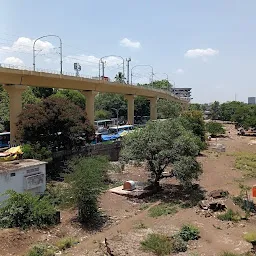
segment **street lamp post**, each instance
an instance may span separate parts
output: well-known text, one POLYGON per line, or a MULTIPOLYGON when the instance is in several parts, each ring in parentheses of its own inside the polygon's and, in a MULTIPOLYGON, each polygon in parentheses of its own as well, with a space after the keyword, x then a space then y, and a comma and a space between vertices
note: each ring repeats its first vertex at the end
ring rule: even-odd
POLYGON ((117 109, 115 108, 110 108, 116 112, 117 120, 117 130, 118 132, 118 128, 119 116, 119 112, 122 108, 117 109))
POLYGON ((62 66, 63 62, 62 57, 62 41, 60 37, 56 35, 44 35, 46 36, 42 36, 36 39, 33 44, 33 69, 35 72, 35 57, 36 59, 35 50, 35 45, 37 41, 43 38, 48 37, 57 37, 59 39, 60 43, 60 48, 59 46, 60 50, 60 74, 62 74, 62 66))
POLYGON ((150 65, 135 65, 137 66, 133 66, 131 70, 131 84, 132 84, 133 70, 135 68, 140 66, 149 67, 151 68, 151 82, 153 86, 153 75, 154 77, 153 67, 150 65))
POLYGON ((115 55, 109 55, 107 56, 101 57, 99 61, 99 80, 101 79, 101 75, 100 68, 101 63, 103 63, 102 67, 103 77, 104 75, 104 64, 103 59, 109 57, 117 57, 122 59, 123 71, 123 76, 124 74, 125 70, 124 72, 125 66, 125 61, 123 57, 115 55))

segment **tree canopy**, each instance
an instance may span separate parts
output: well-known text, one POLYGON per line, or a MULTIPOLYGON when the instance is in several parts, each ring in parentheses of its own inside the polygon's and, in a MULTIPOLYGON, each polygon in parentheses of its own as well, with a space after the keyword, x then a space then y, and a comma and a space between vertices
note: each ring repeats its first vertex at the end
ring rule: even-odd
POLYGON ((94 130, 84 115, 84 111, 68 100, 59 98, 47 98, 41 102, 34 104, 30 104, 26 105, 19 117, 18 126, 18 133, 17 135, 19 139, 27 143, 35 143, 39 142, 41 146, 57 146, 72 147, 76 145, 77 137, 82 135, 88 141, 92 141, 94 134, 94 130))
POLYGON ((158 118, 162 119, 173 118, 178 117, 180 114, 182 110, 181 105, 177 103, 173 102, 163 99, 159 99, 157 103, 157 106, 158 118))
POLYGON ((223 127, 221 123, 216 122, 212 121, 213 122, 209 122, 206 124, 206 128, 209 133, 214 136, 221 135, 219 134, 223 134, 225 133, 225 129, 223 127))
POLYGON ((79 91, 78 90, 64 89, 60 89, 55 93, 57 94, 53 94, 52 97, 61 98, 67 99, 68 100, 79 106, 80 108, 85 109, 85 104, 86 100, 84 95, 79 91))
POLYGON ((174 119, 167 119, 169 120, 148 123, 145 128, 136 131, 124 137, 123 146, 121 153, 121 158, 125 161, 131 160, 146 161, 148 170, 151 174, 150 182, 156 187, 159 187, 159 182, 163 177, 163 173, 166 167, 170 164, 172 165, 172 171, 174 176, 179 180, 181 184, 186 185, 190 184, 193 180, 198 178, 202 171, 200 166, 195 157, 198 155, 200 150, 198 145, 198 141, 191 131, 186 130, 178 120, 174 119))

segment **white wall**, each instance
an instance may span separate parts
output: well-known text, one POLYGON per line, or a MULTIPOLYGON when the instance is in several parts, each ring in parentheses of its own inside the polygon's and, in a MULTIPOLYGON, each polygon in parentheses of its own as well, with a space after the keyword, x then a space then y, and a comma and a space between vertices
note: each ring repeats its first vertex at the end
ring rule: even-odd
MULTIPOLYGON (((44 192, 46 188, 46 164, 40 164, 36 165, 30 166, 14 171, 9 171, 4 173, 0 173, 0 195, 8 190, 13 190, 20 193, 23 192, 30 192, 34 194, 40 194, 44 192), (28 177, 32 175, 39 174, 37 173, 43 174, 43 181, 41 186, 27 190, 26 187, 26 177, 28 177), (14 175, 15 173, 15 176, 11 176, 14 175)), ((0 197, 0 202, 4 200, 7 197, 1 196, 0 197)))

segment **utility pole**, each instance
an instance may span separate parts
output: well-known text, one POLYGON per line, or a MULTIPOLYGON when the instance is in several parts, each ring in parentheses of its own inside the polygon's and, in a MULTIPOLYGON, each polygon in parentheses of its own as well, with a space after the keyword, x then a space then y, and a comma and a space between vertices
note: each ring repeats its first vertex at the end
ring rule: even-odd
POLYGON ((127 63, 127 84, 129 84, 130 71, 129 70, 129 63, 131 60, 131 58, 127 58, 129 59, 126 59, 127 63))
POLYGON ((104 61, 100 62, 102 63, 102 74, 103 80, 105 75, 104 73, 105 65, 104 61))

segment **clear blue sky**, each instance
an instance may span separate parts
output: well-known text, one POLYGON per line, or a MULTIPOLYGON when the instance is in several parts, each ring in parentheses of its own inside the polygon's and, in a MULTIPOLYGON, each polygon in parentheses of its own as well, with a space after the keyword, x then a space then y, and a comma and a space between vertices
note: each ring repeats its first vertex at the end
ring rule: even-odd
MULTIPOLYGON (((58 34, 63 40, 64 71, 73 72, 73 62, 79 62, 82 67, 82 74, 98 76, 98 59, 103 56, 114 54, 132 58, 131 66, 142 64, 148 64, 154 66, 155 79, 166 77, 163 73, 167 73, 171 81, 175 81, 176 87, 192 87, 193 102, 211 102, 215 100, 224 101, 235 100, 235 93, 238 100, 247 102, 247 96, 256 96, 256 5, 256 0, 217 0, 213 1, 197 0, 131 0, 127 1, 109 0, 90 1, 86 0, 69 1, 65 0, 25 0, 21 1, 9 0, 0 0, 1 11, 0 22, 0 63, 11 63, 32 66, 32 52, 31 45, 34 39, 40 36, 48 34, 58 34)), ((54 38, 46 38, 36 46, 43 51, 38 53, 36 60, 37 67, 47 69, 58 69, 58 41, 54 38)), ((120 60, 112 58, 106 60, 106 75, 112 77, 121 69, 120 60)), ((135 68, 134 73, 134 82, 148 80, 149 68, 135 68)))

